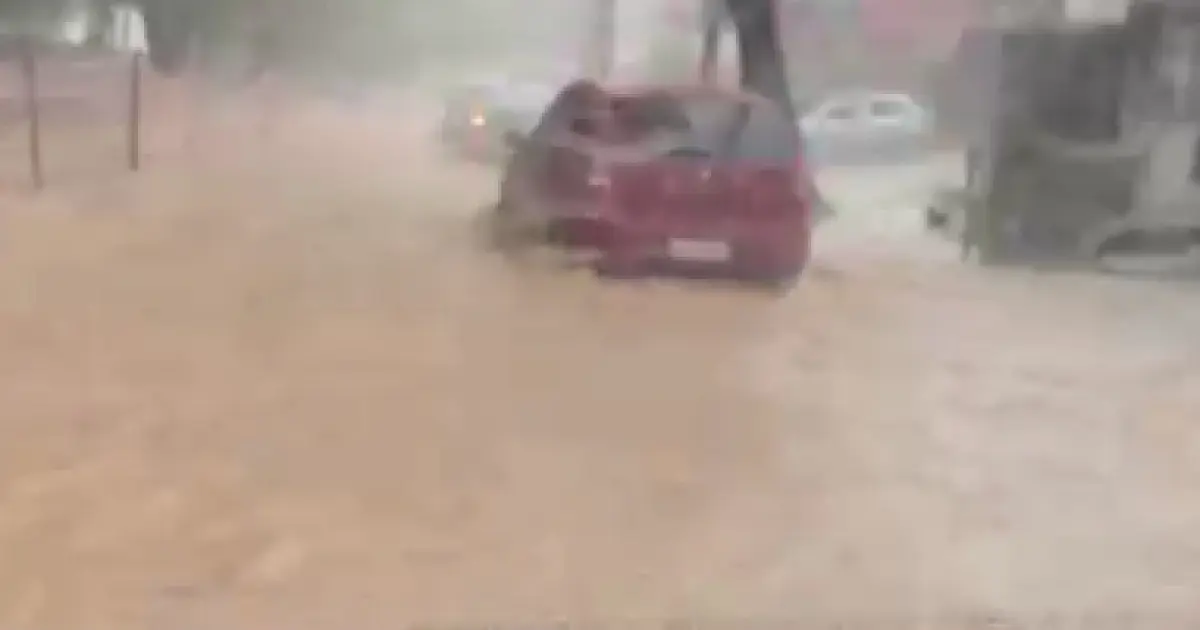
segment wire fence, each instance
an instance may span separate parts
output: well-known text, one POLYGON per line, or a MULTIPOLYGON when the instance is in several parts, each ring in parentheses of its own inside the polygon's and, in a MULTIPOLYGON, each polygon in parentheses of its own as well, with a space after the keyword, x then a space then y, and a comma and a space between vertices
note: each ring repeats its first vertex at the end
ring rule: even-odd
POLYGON ((134 170, 139 169, 141 156, 142 59, 139 54, 107 52, 87 53, 69 50, 38 50, 31 42, 11 49, 0 61, 8 68, 0 76, 0 183, 3 188, 25 188, 42 189, 57 179, 69 177, 95 164, 134 170))
POLYGON ((140 53, 47 51, 24 46, 5 55, 0 50, 0 195, 101 181, 151 168, 165 161, 200 157, 220 159, 224 156, 243 157, 253 147, 270 148, 276 140, 293 141, 303 137, 374 144, 408 142, 427 134, 435 114, 438 85, 415 80, 404 86, 349 82, 321 84, 270 74, 252 78, 230 78, 196 73, 185 78, 167 78, 153 71, 140 53))
MULTIPOLYGON (((147 65, 141 53, 38 51, 32 46, 24 46, 1 61, 8 71, 0 74, 0 190, 42 189, 59 184, 141 170, 146 158, 162 155, 165 147, 188 148, 205 129, 206 105, 215 100, 208 93, 213 91, 201 81, 164 79, 147 70, 147 65)), ((271 98, 257 97, 263 107, 272 107, 271 98)), ((258 118, 265 120, 271 118, 264 112, 258 118)))

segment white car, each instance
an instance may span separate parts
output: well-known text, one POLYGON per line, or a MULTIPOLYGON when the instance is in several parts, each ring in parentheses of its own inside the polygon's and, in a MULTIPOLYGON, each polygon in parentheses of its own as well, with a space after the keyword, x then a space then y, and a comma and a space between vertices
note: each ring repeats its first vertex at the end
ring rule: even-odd
POLYGON ((911 157, 922 153, 931 147, 934 127, 932 114, 911 96, 900 92, 855 91, 835 94, 805 108, 798 123, 805 138, 807 156, 819 163, 839 162, 884 161, 911 157))

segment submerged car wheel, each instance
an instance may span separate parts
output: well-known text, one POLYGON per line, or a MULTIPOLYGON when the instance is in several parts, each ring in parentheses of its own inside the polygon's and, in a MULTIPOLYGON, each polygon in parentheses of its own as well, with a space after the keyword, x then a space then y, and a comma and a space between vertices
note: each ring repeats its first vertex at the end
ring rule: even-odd
POLYGON ((643 275, 643 270, 639 264, 622 257, 611 252, 607 252, 592 263, 592 270, 598 277, 610 279, 632 279, 643 275))
POLYGON ((798 283, 802 274, 802 269, 797 269, 765 275, 755 279, 757 285, 762 287, 767 290, 781 295, 789 293, 798 283))

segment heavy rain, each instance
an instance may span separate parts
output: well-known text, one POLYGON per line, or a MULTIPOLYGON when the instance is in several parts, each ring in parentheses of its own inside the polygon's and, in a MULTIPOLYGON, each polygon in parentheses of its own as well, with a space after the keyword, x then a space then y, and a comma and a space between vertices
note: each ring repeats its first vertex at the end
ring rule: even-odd
MULTIPOLYGON (((510 261, 482 243, 479 216, 497 200, 499 165, 466 158, 437 133, 448 90, 480 76, 562 76, 585 51, 589 7, 561 2, 502 11, 460 0, 395 13, 410 47, 394 43, 397 68, 344 71, 362 59, 314 54, 305 76, 271 68, 250 80, 235 44, 212 45, 194 72, 142 57, 141 13, 127 8, 92 42, 87 19, 12 10, 16 44, 6 54, 0 195, 0 626, 23 630, 526 627, 556 622, 587 627, 656 627, 672 619, 724 627, 1089 627, 1193 628, 1200 620, 1200 431, 1200 295, 1191 281, 961 260, 958 241, 926 226, 926 206, 942 187, 963 185, 963 139, 944 139, 877 161, 825 153, 813 162, 820 190, 837 214, 814 229, 812 258, 797 285, 783 295, 731 282, 658 277, 612 280, 536 257, 510 261), (24 57, 37 60, 41 189, 31 183, 24 57), (136 172, 127 167, 129 76, 140 67, 136 172)), ((848 86, 927 99, 911 76, 947 57, 977 2, 910 2, 905 12, 946 17, 915 22, 922 41, 944 41, 879 77, 882 58, 831 25, 818 28, 833 77, 818 77, 813 59, 793 62, 793 82, 814 100, 848 86)), ((676 15, 659 3, 620 1, 614 71, 635 74, 660 56, 667 72, 693 72, 696 50, 662 52, 676 15)), ((328 35, 340 43, 380 36, 363 30, 328 35)))

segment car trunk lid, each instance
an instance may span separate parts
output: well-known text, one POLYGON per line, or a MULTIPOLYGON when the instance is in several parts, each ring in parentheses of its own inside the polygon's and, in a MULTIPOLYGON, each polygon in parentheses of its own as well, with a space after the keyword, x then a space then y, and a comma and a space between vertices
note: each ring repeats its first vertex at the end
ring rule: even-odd
POLYGON ((773 165, 732 165, 703 160, 664 159, 637 163, 612 163, 609 168, 614 206, 628 220, 651 222, 666 222, 683 227, 701 228, 751 222, 767 219, 777 219, 798 211, 794 176, 789 167, 773 165))

